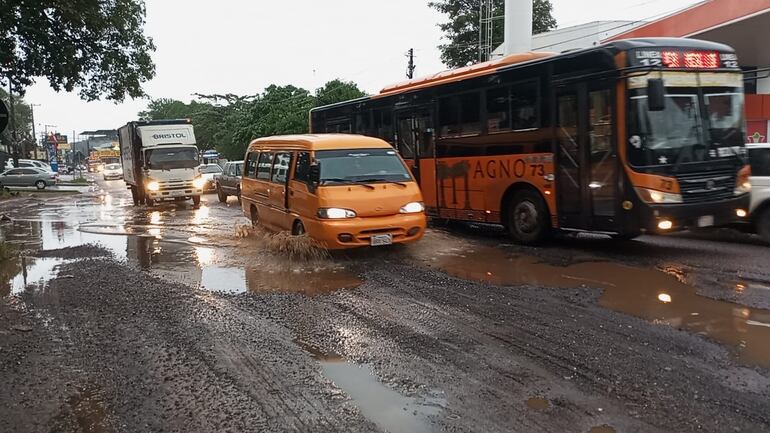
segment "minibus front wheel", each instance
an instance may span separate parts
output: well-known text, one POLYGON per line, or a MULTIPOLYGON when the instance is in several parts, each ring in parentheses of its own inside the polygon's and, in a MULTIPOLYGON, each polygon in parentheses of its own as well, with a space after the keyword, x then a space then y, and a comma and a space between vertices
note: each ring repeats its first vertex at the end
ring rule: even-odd
POLYGON ((256 206, 252 205, 250 208, 250 215, 252 226, 256 227, 259 223, 259 217, 258 212, 256 206))
POLYGON ((305 234, 306 232, 304 225, 301 220, 296 220, 293 225, 292 232, 293 235, 297 236, 301 236, 305 234))

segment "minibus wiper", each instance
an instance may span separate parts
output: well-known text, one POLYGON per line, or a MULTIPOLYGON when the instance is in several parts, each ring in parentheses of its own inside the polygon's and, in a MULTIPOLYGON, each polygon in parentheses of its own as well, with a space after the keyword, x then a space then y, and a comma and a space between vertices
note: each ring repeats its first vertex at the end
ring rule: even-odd
POLYGON ((408 185, 402 182, 395 181, 379 178, 381 179, 366 179, 361 181, 364 182, 383 182, 392 183, 406 188, 408 185))
POLYGON ((372 186, 363 181, 349 179, 337 178, 326 178, 321 181, 322 183, 327 182, 346 183, 350 183, 360 185, 366 187, 370 189, 374 189, 376 188, 372 186))

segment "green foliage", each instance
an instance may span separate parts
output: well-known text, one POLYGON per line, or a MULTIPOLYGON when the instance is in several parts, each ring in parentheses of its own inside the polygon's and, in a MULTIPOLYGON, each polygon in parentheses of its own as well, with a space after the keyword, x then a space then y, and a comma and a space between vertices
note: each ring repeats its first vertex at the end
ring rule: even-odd
MULTIPOLYGON (((32 107, 25 102, 20 96, 14 94, 14 114, 16 124, 17 138, 17 142, 21 144, 21 157, 26 157, 28 151, 34 149, 35 139, 32 135, 32 107)), ((12 153, 13 149, 10 146, 12 142, 11 137, 11 125, 10 122, 8 128, 0 134, 0 144, 5 145, 12 153)), ((10 112, 10 102, 8 93, 3 89, 0 88, 0 99, 7 104, 10 112)))
MULTIPOLYGON (((478 62, 480 13, 481 0, 438 0, 429 2, 429 6, 448 16, 449 21, 438 25, 450 43, 439 46, 442 60, 448 67, 454 68, 466 66, 478 62)), ((556 27, 556 22, 552 15, 552 5, 550 0, 534 0, 533 11, 533 33, 537 34, 551 30, 556 27)), ((495 21, 493 31, 492 46, 495 47, 503 43, 504 37, 504 27, 501 19, 495 21)), ((504 10, 504 0, 493 0, 493 16, 502 17, 504 10)))
POLYGON ((331 104, 361 97, 365 95, 355 83, 334 80, 327 83, 313 94, 308 90, 290 85, 284 86, 271 85, 260 94, 251 96, 223 95, 197 95, 200 100, 187 103, 169 99, 155 99, 150 102, 147 109, 139 114, 140 118, 146 120, 190 118, 194 126, 199 149, 215 149, 231 160, 241 159, 249 142, 255 138, 274 135, 306 133, 309 128, 309 111, 314 107, 331 104))
POLYGON ((71 91, 79 87, 82 99, 92 101, 105 95, 108 100, 121 101, 127 96, 134 98, 145 96, 141 85, 155 75, 155 67, 149 54, 155 50, 152 40, 143 34, 146 10, 143 0, 4 0, 0 9, 0 75, 5 80, 10 79, 17 90, 31 85, 36 77, 46 77, 53 89, 71 91))

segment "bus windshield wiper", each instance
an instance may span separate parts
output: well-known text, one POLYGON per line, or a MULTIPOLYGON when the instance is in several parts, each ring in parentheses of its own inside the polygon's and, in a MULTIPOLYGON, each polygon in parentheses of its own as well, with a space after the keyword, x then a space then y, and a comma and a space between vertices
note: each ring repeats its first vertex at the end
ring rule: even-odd
POLYGON ((403 187, 407 187, 408 185, 402 182, 390 180, 379 178, 374 178, 370 179, 365 179, 360 181, 363 182, 383 182, 392 183, 403 187))
POLYGON ((321 182, 322 184, 326 182, 332 182, 344 184, 353 184, 360 185, 366 187, 370 189, 374 189, 376 188, 368 184, 364 181, 355 180, 351 179, 337 178, 324 178, 321 182))

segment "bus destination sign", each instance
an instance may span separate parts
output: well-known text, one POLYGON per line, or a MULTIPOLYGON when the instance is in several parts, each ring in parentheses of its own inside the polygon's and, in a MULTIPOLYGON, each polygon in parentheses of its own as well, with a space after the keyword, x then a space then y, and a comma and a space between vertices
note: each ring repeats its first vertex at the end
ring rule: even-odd
POLYGON ((722 69, 737 69, 739 66, 737 55, 733 53, 721 53, 717 51, 691 50, 671 49, 644 49, 631 52, 630 58, 631 66, 646 66, 675 69, 688 69, 699 70, 722 69))

